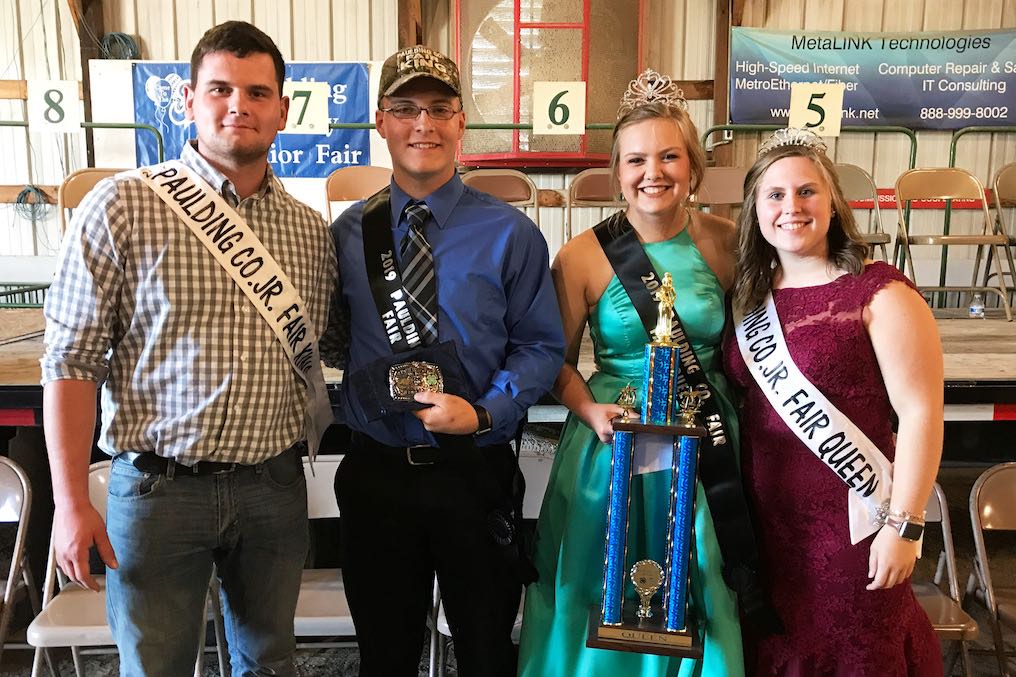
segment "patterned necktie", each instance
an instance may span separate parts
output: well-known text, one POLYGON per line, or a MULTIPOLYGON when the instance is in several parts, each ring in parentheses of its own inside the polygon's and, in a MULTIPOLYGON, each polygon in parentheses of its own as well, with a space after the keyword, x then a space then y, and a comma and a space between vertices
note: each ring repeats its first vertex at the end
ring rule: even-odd
POLYGON ((414 317, 417 321, 421 339, 425 346, 436 342, 438 334, 437 323, 437 303, 433 256, 431 246, 424 236, 424 224, 431 214, 429 207, 424 203, 411 202, 406 209, 406 217, 409 228, 400 246, 404 287, 410 298, 410 307, 414 317))

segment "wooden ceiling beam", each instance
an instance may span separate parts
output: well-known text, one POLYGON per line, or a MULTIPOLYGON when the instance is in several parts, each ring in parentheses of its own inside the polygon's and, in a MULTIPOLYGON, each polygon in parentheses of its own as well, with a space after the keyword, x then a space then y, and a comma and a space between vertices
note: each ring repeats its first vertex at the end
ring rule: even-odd
MULTIPOLYGON (((84 105, 84 121, 92 121, 89 61, 102 58, 100 47, 97 40, 105 34, 102 0, 66 0, 79 37, 79 51, 82 76, 81 81, 84 105)), ((92 129, 85 128, 87 166, 94 167, 94 143, 92 129)))
POLYGON ((423 43, 422 10, 422 0, 398 0, 398 13, 397 17, 398 29, 398 49, 415 46, 423 43))

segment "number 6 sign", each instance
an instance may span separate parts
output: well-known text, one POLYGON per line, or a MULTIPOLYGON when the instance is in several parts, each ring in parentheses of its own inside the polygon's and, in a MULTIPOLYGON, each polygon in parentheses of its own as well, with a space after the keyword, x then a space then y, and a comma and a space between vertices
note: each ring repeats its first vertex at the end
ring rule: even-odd
POLYGON ((533 93, 533 134, 564 135, 581 135, 585 133, 586 82, 535 82, 533 93))

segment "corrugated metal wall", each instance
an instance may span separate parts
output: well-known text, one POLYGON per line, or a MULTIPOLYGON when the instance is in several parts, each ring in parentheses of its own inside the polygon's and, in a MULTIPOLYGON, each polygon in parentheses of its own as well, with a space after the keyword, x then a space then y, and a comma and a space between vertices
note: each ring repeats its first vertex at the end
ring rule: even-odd
MULTIPOLYGON (((137 0, 104 0, 105 30, 128 33, 138 38, 144 59, 187 59, 194 43, 209 26, 227 19, 249 19, 274 37, 288 59, 381 60, 397 47, 397 0, 137 0)), ((753 27, 867 31, 915 31, 969 28, 1010 28, 1016 26, 1016 0, 748 0, 741 25, 753 27)), ((55 78, 80 79, 77 38, 63 0, 0 0, 0 59, 4 79, 55 78)), ((712 79, 715 48, 714 4, 713 0, 648 0, 648 33, 644 38, 644 63, 678 79, 712 79)), ((0 127, 0 140, 10 159, 0 167, 1 183, 58 183, 64 174, 83 165, 83 143, 80 137, 54 138, 0 127)), ((889 187, 904 168, 908 144, 901 138, 863 134, 845 137, 832 146, 836 160, 855 163, 871 171, 880 187, 889 187)), ((1016 137, 977 135, 964 138, 959 147, 958 165, 970 169, 985 182, 999 165, 1016 160, 1016 137)), ((51 225, 35 236, 30 225, 14 217, 11 209, 3 206, 0 221, 0 254, 48 254, 56 235, 51 225)), ((427 42, 448 52, 453 33, 451 0, 423 0, 423 19, 427 42)), ((919 133, 919 166, 945 165, 948 161, 949 133, 923 132, 919 133)), ((544 209, 540 221, 554 252, 560 246, 564 230, 563 209, 544 209)), ((712 124, 713 102, 691 102, 692 116, 702 130, 712 124)), ((542 174, 534 177, 539 187, 565 189, 570 174, 542 174)), ((754 153, 755 139, 735 142, 736 163, 749 165, 754 153)), ((0 102, 2 119, 24 119, 24 105, 19 102, 0 102)), ((576 218, 575 233, 601 219, 600 210, 587 210, 576 218)), ((954 220, 960 228, 970 228, 969 216, 954 220)), ((921 214, 917 225, 923 227, 933 215, 921 214)), ((887 227, 895 218, 887 213, 887 227)))
MULTIPOLYGON (((79 46, 66 2, 59 0, 0 0, 0 80, 80 80, 79 46)), ((30 133, 23 127, 0 127, 0 146, 3 150, 3 160, 0 164, 0 185, 58 184, 66 174, 84 164, 84 143, 82 135, 57 135, 49 133, 30 133)), ((0 205, 0 254, 36 255, 49 253, 57 243, 55 209, 45 220, 35 223, 18 216, 11 205, 0 205)), ((24 101, 0 100, 0 120, 27 120, 26 105, 24 101)), ((8 277, 5 270, 0 270, 0 280, 8 277)))

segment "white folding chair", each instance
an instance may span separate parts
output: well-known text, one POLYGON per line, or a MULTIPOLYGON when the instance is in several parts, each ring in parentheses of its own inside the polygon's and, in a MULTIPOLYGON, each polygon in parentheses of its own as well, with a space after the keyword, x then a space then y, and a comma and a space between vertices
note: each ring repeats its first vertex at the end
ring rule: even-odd
MULTIPOLYGON (((5 581, 2 603, 0 607, 0 657, 4 649, 11 620, 17 601, 26 596, 30 602, 33 615, 37 615, 41 610, 40 600, 31 572, 25 547, 29 523, 31 500, 31 488, 26 474, 18 464, 6 457, 0 457, 0 523, 12 523, 17 525, 10 565, 5 581)), ((56 672, 48 649, 44 654, 50 673, 55 677, 56 672)))
MULTIPOLYGON (((526 491, 523 503, 523 519, 537 519, 539 513, 553 463, 553 457, 548 457, 528 455, 523 452, 519 459, 520 467, 526 480, 526 491)), ((444 677, 447 647, 452 637, 443 606, 440 601, 440 592, 435 576, 432 617, 430 676, 444 677)), ((525 599, 525 588, 523 592, 511 635, 513 642, 519 643, 525 599)))
MULTIPOLYGON (((28 628, 28 642, 37 648, 32 673, 33 677, 39 675, 41 650, 50 647, 71 647, 76 677, 85 675, 79 647, 110 647, 114 644, 111 630, 106 617, 106 578, 103 574, 94 577, 100 588, 97 593, 68 580, 56 565, 53 542, 51 538, 43 595, 43 608, 28 628)), ((89 466, 88 486, 90 501, 101 517, 105 519, 107 503, 109 476, 111 461, 105 460, 89 466)), ((202 627, 199 645, 196 649, 195 677, 202 675, 205 635, 202 627)), ((219 671, 225 677, 224 648, 220 638, 218 646, 220 652, 219 671)))
MULTIPOLYGON (((927 525, 938 524, 941 528, 944 548, 939 554, 934 580, 921 582, 912 581, 912 587, 919 602, 928 616, 937 635, 944 642, 957 642, 966 677, 972 675, 967 643, 975 640, 979 633, 977 623, 962 607, 957 578, 955 553, 946 498, 940 485, 936 481, 926 507, 926 521, 927 525), (943 574, 947 577, 945 590, 941 587, 943 574)), ((949 651, 946 674, 951 674, 956 655, 955 651, 949 651)))
POLYGON ((964 604, 976 602, 984 606, 989 615, 997 662, 1001 676, 1009 674, 1002 630, 1004 626, 1016 631, 1016 587, 994 585, 984 531, 1016 532, 1016 461, 996 465, 983 472, 974 483, 970 494, 969 507, 975 550, 972 570, 964 596, 964 604))
MULTIPOLYGON (((296 637, 344 637, 346 641, 327 643, 314 643, 314 647, 351 645, 355 643, 355 630, 345 594, 341 569, 308 569, 303 572, 295 616, 294 628, 296 637)), ((342 455, 323 455, 317 457, 311 466, 308 460, 304 459, 304 469, 307 482, 308 510, 309 519, 335 518, 340 516, 334 490, 335 473, 342 459, 342 455)))

